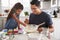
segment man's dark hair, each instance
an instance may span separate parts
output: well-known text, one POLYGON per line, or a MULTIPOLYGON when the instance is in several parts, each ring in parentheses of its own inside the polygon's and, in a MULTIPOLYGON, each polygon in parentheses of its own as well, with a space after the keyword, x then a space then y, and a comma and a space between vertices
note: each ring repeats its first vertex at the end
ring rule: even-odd
POLYGON ((37 5, 35 6, 40 7, 40 1, 36 0, 33 0, 29 3, 32 5, 37 5))

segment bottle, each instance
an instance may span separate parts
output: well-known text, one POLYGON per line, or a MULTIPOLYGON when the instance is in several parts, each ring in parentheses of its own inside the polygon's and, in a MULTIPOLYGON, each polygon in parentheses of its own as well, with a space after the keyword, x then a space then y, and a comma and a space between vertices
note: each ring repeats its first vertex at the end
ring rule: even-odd
POLYGON ((4 29, 3 31, 2 29, 3 34, 3 38, 6 38, 7 30, 8 29, 4 29))

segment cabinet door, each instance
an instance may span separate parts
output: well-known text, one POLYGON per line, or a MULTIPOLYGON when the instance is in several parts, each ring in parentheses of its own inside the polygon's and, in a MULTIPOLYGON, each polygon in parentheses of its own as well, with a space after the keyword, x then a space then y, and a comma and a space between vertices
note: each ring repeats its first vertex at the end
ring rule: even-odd
POLYGON ((3 19, 5 18, 0 18, 0 30, 1 30, 5 27, 6 19, 7 18, 3 19))
POLYGON ((3 26, 1 18, 0 21, 0 30, 2 30, 3 26))

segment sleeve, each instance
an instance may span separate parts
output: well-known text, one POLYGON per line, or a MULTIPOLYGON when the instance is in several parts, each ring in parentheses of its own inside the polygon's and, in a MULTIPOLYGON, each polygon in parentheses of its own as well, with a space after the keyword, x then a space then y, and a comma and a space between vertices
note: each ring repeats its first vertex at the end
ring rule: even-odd
POLYGON ((46 19, 46 23, 48 27, 49 26, 53 24, 52 20, 50 15, 47 15, 46 19))

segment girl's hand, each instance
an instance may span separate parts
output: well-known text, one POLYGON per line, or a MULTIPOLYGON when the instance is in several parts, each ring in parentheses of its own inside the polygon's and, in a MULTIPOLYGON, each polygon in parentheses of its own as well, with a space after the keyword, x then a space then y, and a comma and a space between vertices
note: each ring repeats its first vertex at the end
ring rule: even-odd
POLYGON ((26 24, 24 22, 23 26, 26 27, 26 24))

